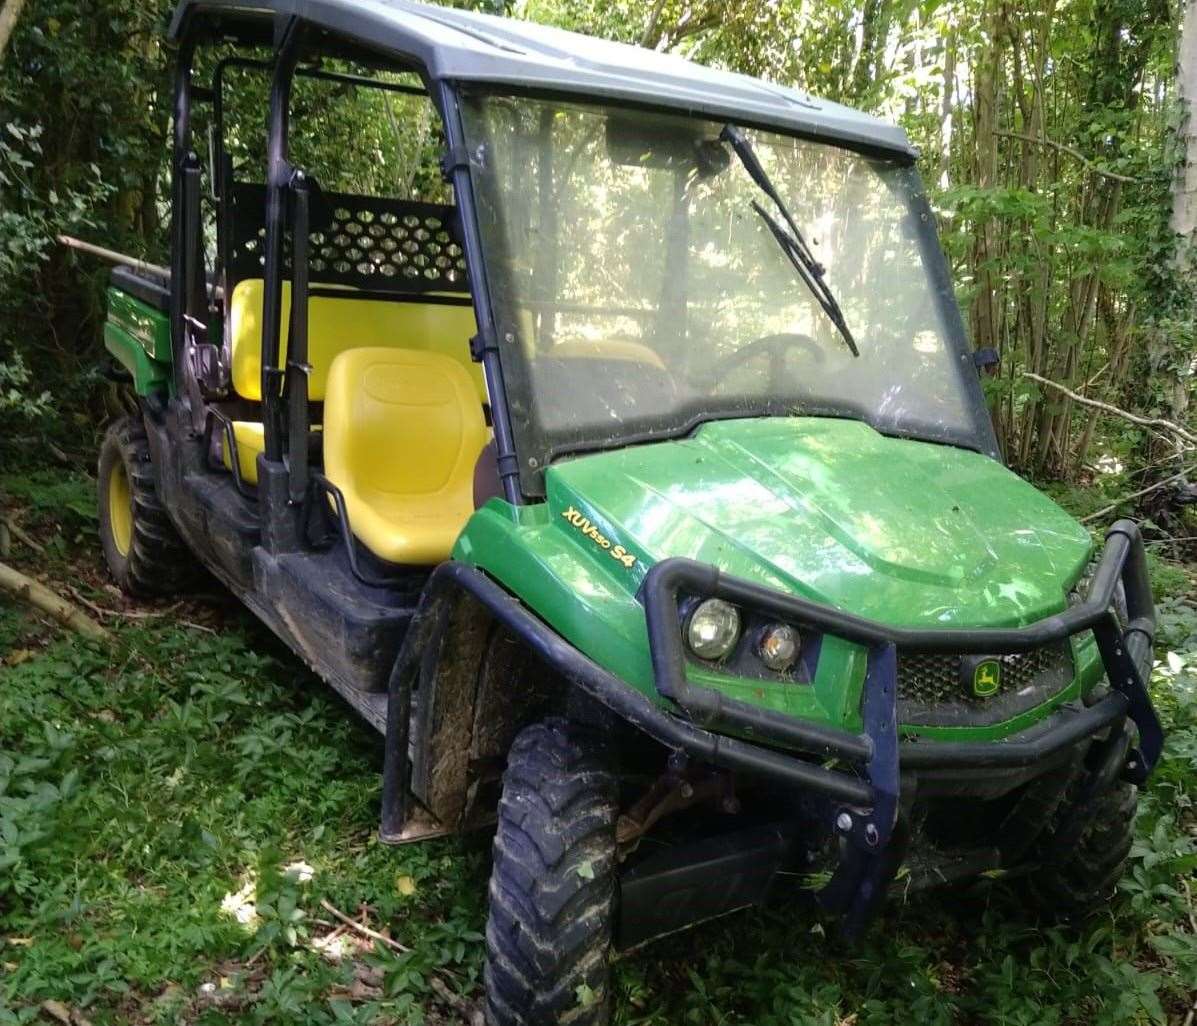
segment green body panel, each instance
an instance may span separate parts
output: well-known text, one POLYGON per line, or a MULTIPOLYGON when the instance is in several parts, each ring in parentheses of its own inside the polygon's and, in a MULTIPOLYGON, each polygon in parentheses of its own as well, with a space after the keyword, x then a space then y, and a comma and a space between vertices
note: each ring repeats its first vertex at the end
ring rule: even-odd
MULTIPOLYGON (((517 510, 495 500, 473 515, 455 549, 455 557, 486 569, 589 657, 654 698, 643 608, 634 597, 649 566, 661 559, 680 555, 715 565, 733 575, 894 626, 950 627, 1021 626, 1062 610, 1092 551, 1090 535, 1050 500, 992 459, 962 449, 882 436, 858 421, 798 417, 723 421, 706 424, 691 437, 574 458, 548 468, 546 504, 517 510)), ((777 684, 732 678, 704 668, 691 668, 690 679, 760 705, 838 726, 856 728, 865 656, 860 647, 827 637, 812 685, 777 684)), ((1000 737, 1023 728, 1094 682, 1101 672, 1092 643, 1077 643, 1078 673, 1071 686, 1048 703, 1003 724, 985 727, 918 728, 919 735, 959 739, 1000 737)))
POLYGON ((116 288, 109 288, 108 293, 108 314, 104 329, 105 348, 132 374, 137 393, 142 395, 169 386, 171 353, 168 317, 160 311, 116 288))

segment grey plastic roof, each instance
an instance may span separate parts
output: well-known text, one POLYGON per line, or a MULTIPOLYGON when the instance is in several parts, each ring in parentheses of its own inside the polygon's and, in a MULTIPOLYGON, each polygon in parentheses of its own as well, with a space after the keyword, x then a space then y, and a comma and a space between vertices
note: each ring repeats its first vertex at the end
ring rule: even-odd
POLYGON ((532 23, 403 0, 181 0, 172 21, 171 36, 176 39, 191 16, 204 14, 293 15, 387 53, 417 59, 434 79, 469 81, 635 102, 748 123, 766 124, 820 137, 914 155, 904 131, 898 127, 849 108, 750 77, 708 68, 672 55, 590 37, 532 23))

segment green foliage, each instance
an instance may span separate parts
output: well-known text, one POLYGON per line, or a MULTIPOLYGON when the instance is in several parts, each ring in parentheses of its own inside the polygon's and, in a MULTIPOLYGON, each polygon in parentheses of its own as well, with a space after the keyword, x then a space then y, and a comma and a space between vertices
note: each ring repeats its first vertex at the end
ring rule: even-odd
POLYGON ((39 419, 45 416, 50 408, 50 392, 44 389, 39 393, 35 391, 30 373, 20 353, 14 352, 9 362, 0 362, 0 425, 14 425, 39 419))

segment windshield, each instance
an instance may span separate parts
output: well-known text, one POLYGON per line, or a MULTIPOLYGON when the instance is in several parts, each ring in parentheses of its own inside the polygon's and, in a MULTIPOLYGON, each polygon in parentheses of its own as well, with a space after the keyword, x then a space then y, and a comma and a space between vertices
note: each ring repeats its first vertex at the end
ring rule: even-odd
POLYGON ((474 159, 479 218, 500 344, 500 355, 525 493, 543 494, 542 469, 557 455, 686 433, 701 421, 722 417, 815 415, 855 417, 885 432, 992 450, 992 434, 917 174, 911 167, 823 144, 765 131, 742 131, 815 260, 833 312, 804 278, 761 210, 773 205, 722 135, 727 125, 700 119, 508 96, 472 95, 462 103, 466 132, 474 159), (860 354, 854 356, 835 317, 838 308, 860 354))

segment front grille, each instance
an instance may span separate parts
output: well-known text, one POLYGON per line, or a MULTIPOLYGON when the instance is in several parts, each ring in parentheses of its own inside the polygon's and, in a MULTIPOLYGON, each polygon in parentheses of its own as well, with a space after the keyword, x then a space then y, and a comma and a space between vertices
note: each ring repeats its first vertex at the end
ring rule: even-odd
POLYGON ((898 653, 898 689, 899 717, 902 723, 926 725, 976 725, 1001 721, 1040 704, 1068 685, 1074 674, 1071 645, 1065 641, 1028 652, 994 657, 1001 665, 1001 682, 996 694, 979 698, 962 678, 961 657, 957 655, 910 652, 898 653))

